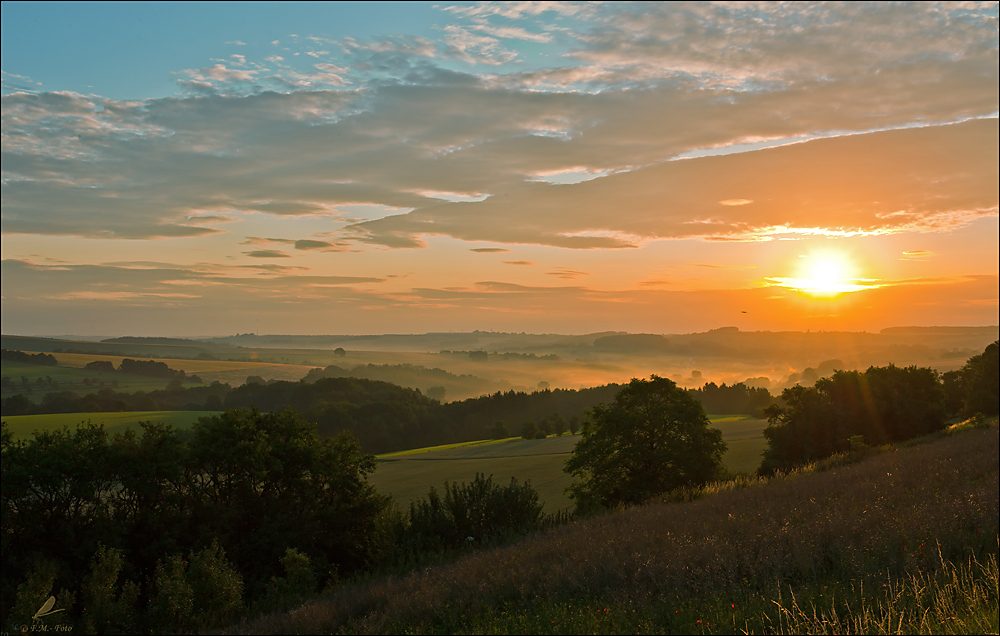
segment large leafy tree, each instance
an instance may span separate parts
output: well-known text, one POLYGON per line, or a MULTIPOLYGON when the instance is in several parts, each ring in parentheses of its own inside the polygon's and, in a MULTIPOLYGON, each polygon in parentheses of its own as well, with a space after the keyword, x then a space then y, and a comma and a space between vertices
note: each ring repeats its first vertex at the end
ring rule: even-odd
POLYGON ((613 402, 593 408, 582 430, 582 437, 564 469, 580 480, 569 491, 579 509, 637 504, 677 487, 704 483, 718 473, 726 446, 718 429, 712 428, 699 401, 670 380, 653 375, 649 380, 634 379, 619 392, 613 402))

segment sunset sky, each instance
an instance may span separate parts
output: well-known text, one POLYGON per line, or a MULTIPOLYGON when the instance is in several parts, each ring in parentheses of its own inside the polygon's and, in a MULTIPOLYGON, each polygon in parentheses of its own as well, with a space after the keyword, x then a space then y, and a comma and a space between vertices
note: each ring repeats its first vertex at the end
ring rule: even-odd
POLYGON ((676 334, 732 325, 744 330, 871 330, 904 325, 997 325, 998 320, 998 120, 1000 75, 997 2, 844 4, 566 3, 163 4, 2 3, 2 332, 27 335, 223 335, 235 333, 348 334, 483 330, 574 334, 608 330, 676 334))

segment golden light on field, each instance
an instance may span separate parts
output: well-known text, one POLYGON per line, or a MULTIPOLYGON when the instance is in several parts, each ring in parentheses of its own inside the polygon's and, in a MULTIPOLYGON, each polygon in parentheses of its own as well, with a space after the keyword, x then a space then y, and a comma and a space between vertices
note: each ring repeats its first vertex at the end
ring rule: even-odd
POLYGON ((776 277, 767 279, 770 285, 782 287, 801 292, 816 298, 832 298, 847 293, 880 287, 878 279, 858 277, 858 266, 844 254, 837 252, 823 252, 810 255, 800 255, 801 261, 796 277, 776 277))

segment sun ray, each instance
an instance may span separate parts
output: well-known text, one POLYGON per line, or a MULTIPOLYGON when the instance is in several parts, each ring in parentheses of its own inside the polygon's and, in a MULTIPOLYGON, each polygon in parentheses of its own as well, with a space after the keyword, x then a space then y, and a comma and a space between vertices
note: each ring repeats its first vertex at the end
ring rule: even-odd
POLYGON ((781 287, 801 292, 815 298, 834 298, 843 294, 881 287, 880 279, 858 277, 857 266, 844 254, 837 252, 823 252, 815 254, 800 256, 803 260, 797 270, 797 276, 787 277, 767 277, 767 285, 781 287))

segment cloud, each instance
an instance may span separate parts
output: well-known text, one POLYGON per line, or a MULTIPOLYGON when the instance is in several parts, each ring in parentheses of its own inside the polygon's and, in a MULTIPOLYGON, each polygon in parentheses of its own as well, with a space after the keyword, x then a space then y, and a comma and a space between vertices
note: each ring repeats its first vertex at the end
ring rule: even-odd
POLYGON ((275 244, 282 244, 289 245, 294 244, 294 239, 256 237, 247 236, 245 241, 238 243, 241 245, 264 246, 275 244))
POLYGON ((607 7, 599 11, 577 44, 574 56, 613 81, 684 75, 709 85, 733 85, 756 86, 824 77, 827 82, 847 81, 864 73, 898 75, 917 70, 921 73, 962 60, 956 67, 972 65, 995 75, 997 19, 995 15, 927 5, 832 3, 822 6, 801 4, 713 3, 681 6, 638 4, 607 7))
MULTIPOLYGON (((345 229, 331 218, 331 241, 404 248, 425 246, 422 236, 445 235, 463 239, 582 248, 625 248, 651 237, 701 236, 713 240, 767 237, 786 225, 791 231, 951 227, 996 203, 973 207, 974 189, 961 203, 954 184, 976 185, 994 174, 995 159, 976 167, 954 155, 929 157, 929 143, 914 142, 928 158, 922 176, 941 167, 952 180, 918 185, 911 196, 901 196, 902 178, 887 163, 889 185, 868 184, 896 202, 867 208, 882 215, 874 221, 852 208, 840 222, 828 211, 807 212, 768 175, 746 187, 708 158, 663 163, 682 155, 750 143, 862 132, 951 122, 994 114, 998 101, 996 19, 957 7, 874 5, 594 5, 521 3, 444 8, 455 19, 437 40, 403 35, 362 42, 348 37, 336 44, 293 37, 295 43, 337 51, 326 63, 304 54, 294 67, 291 53, 259 63, 248 57, 179 72, 195 94, 131 102, 69 93, 16 93, 2 96, 3 232, 129 239, 209 236, 223 232, 208 221, 239 220, 255 213, 277 218, 333 215, 335 205, 372 204, 396 210, 345 229), (508 70, 519 54, 512 43, 534 37, 549 57, 544 62, 508 70), (530 183, 540 175, 574 172, 609 175, 569 187, 530 183), (423 194, 435 191, 470 197, 491 195, 482 203, 445 203, 423 194), (661 176, 673 185, 669 191, 656 181, 661 176)), ((760 167, 794 173, 795 166, 756 152, 732 164, 746 175, 760 167)), ((813 169, 807 182, 829 189, 819 157, 806 157, 813 169)), ((849 205, 868 206, 856 189, 833 198, 849 205)), ((841 167, 862 189, 871 180, 841 167)), ((875 154, 894 160, 899 143, 875 154)), ((902 157, 905 166, 919 164, 918 157, 902 157)), ((985 131, 986 151, 996 133, 985 131)), ((967 141, 975 157, 985 154, 967 141)))
POLYGON ((445 235, 472 241, 535 243, 565 247, 622 247, 628 244, 615 233, 650 238, 714 237, 753 240, 787 234, 840 236, 905 231, 934 231, 955 228, 979 216, 997 214, 998 130, 996 118, 943 126, 916 128, 828 138, 747 153, 674 161, 572 185, 557 186, 532 184, 506 196, 494 196, 480 203, 437 203, 403 214, 353 225, 355 231, 366 234, 369 242, 381 243, 383 234, 397 245, 408 237, 414 244, 423 235, 445 235), (718 206, 718 200, 747 198, 756 202, 746 206, 718 206))
POLYGON ((510 252, 511 250, 503 248, 472 248, 468 251, 479 253, 499 253, 510 252))
POLYGON ((289 258, 290 256, 286 253, 279 250, 253 250, 255 251, 243 252, 246 255, 255 258, 289 258))
POLYGON ((525 266, 531 266, 536 264, 534 262, 530 261, 518 260, 520 261, 503 261, 504 264, 512 265, 525 266))
POLYGON ((332 248, 335 247, 334 244, 326 241, 313 240, 309 239, 301 239, 294 242, 295 249, 300 250, 312 250, 332 248))
POLYGON ((28 76, 0 70, 0 86, 6 91, 33 93, 38 92, 43 84, 34 80, 28 76))
POLYGON ((570 280, 576 279, 585 276, 589 276, 589 273, 560 267, 557 271, 545 273, 548 275, 570 280))

